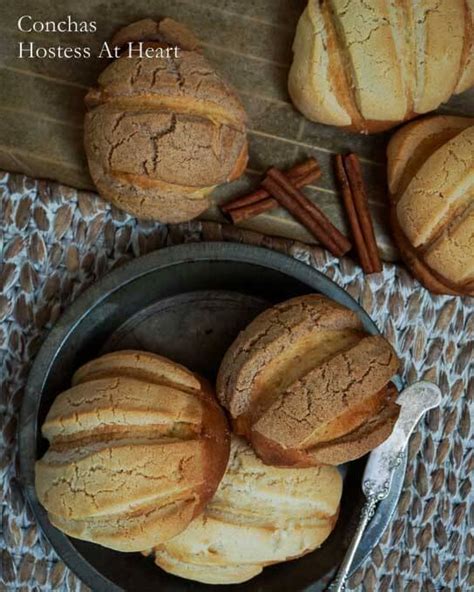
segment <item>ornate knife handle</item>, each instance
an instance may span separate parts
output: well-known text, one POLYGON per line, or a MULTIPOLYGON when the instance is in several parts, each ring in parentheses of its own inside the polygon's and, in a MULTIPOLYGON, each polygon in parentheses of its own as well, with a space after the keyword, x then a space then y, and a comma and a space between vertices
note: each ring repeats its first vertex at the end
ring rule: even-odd
POLYGON ((364 532, 367 526, 374 514, 378 502, 386 496, 386 492, 373 492, 368 498, 362 509, 358 526, 355 534, 340 566, 335 578, 328 589, 328 592, 343 592, 346 587, 346 583, 351 566, 356 552, 362 538, 364 532))
POLYGON ((375 511, 377 504, 389 494, 394 471, 401 461, 410 435, 422 415, 428 410, 440 404, 441 398, 440 389, 434 384, 424 381, 420 381, 407 388, 399 395, 397 402, 401 407, 399 417, 389 438, 374 450, 370 455, 364 473, 362 488, 367 500, 361 511, 361 515, 357 530, 343 560, 335 578, 328 590, 332 592, 342 592, 345 588, 346 581, 356 552, 366 528, 375 511))

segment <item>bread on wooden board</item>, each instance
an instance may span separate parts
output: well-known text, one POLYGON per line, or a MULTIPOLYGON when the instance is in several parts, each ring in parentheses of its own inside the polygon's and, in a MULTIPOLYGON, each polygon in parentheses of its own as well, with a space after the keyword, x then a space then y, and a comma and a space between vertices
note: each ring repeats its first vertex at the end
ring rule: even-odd
POLYGON ((229 454, 229 436, 225 417, 208 383, 183 367, 160 356, 140 351, 122 351, 106 355, 83 366, 74 375, 73 386, 55 399, 42 427, 43 436, 51 443, 47 452, 36 464, 35 482, 38 499, 46 509, 51 523, 68 535, 122 551, 140 551, 178 534, 200 513, 215 491, 224 472, 229 454))
POLYGON ((321 466, 302 469, 284 468, 265 465, 243 439, 232 436, 231 451, 227 470, 216 493, 202 515, 177 537, 153 549, 154 561, 166 571, 185 578, 212 584, 229 584, 243 582, 259 574, 266 565, 291 559, 305 554, 320 546, 332 531, 337 519, 342 490, 342 479, 336 467, 321 466))
POLYGON ((391 198, 391 220, 394 237, 404 260, 413 273, 426 288, 438 294, 474 295, 474 119, 449 116, 432 116, 408 124, 396 132, 388 146, 388 179, 391 198))
POLYGON ((428 0, 424 2, 390 2, 386 0, 355 1, 337 0, 309 0, 298 24, 293 47, 294 57, 289 76, 289 91, 294 104, 308 119, 365 133, 377 132, 394 126, 403 121, 435 109, 453 95, 469 88, 474 84, 474 2, 470 0, 428 0))
POLYGON ((99 77, 97 87, 90 90, 86 97, 85 146, 91 176, 101 196, 123 210, 140 218, 154 219, 167 223, 183 222, 196 217, 209 207, 209 195, 215 186, 239 177, 244 171, 247 161, 246 114, 233 89, 222 79, 199 51, 197 39, 184 26, 167 18, 158 23, 146 18, 118 32, 111 45, 128 47, 129 43, 140 41, 153 46, 170 44, 180 46, 178 57, 152 58, 129 54, 128 50, 106 68, 99 77))
POLYGON ((221 403, 229 410, 236 433, 245 435, 265 463, 289 466, 309 466, 323 463, 336 465, 361 457, 388 437, 398 416, 399 408, 394 401, 397 392, 390 381, 400 364, 392 348, 384 338, 366 334, 356 313, 321 295, 309 294, 278 304, 259 315, 235 340, 225 355, 218 374, 217 391, 221 403))

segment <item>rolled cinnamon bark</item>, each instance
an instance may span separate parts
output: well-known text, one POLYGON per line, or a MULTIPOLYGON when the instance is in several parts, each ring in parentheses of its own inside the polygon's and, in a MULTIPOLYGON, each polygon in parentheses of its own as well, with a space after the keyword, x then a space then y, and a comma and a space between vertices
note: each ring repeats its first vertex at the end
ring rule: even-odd
POLYGON ((351 153, 347 155, 336 155, 335 164, 335 171, 341 190, 344 204, 351 228, 360 263, 366 274, 381 272, 382 267, 375 236, 359 159, 356 154, 351 153))
MULTIPOLYGON (((267 190, 262 187, 257 190, 247 195, 239 197, 220 206, 221 211, 226 217, 230 218, 232 222, 237 223, 253 217, 259 214, 275 208, 279 205, 278 201, 271 197, 267 190)), ((321 171, 317 162, 313 157, 306 161, 289 169, 286 173, 296 187, 301 188, 317 180, 321 175, 321 171)))
POLYGON ((342 155, 337 154, 335 159, 336 173, 341 191, 345 208, 351 229, 357 253, 362 267, 365 273, 371 273, 371 263, 357 215, 348 178, 344 166, 342 155))
POLYGON ((273 167, 268 170, 267 176, 261 184, 275 197, 275 199, 286 209, 303 225, 308 229, 315 238, 333 254, 338 257, 346 253, 351 248, 351 244, 329 220, 316 205, 299 191, 283 173, 273 167))

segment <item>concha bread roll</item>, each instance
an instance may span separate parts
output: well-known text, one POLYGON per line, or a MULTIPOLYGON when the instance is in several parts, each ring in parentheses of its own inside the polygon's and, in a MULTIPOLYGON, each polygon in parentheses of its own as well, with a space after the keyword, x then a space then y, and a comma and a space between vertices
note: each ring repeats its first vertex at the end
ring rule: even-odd
POLYGON ((308 119, 365 133, 377 132, 394 126, 400 122, 435 109, 454 94, 464 91, 474 84, 473 38, 474 0, 429 0, 422 2, 395 2, 387 0, 354 1, 349 4, 346 0, 310 0, 299 21, 293 47, 294 57, 289 76, 289 91, 294 104, 308 119))
POLYGON ((257 453, 266 463, 289 466, 310 466, 322 463, 336 465, 358 458, 384 441, 390 434, 400 411, 394 400, 396 392, 390 380, 397 371, 400 362, 385 338, 366 334, 358 317, 354 312, 320 295, 311 294, 295 298, 277 305, 262 313, 238 336, 225 355, 218 375, 217 390, 220 401, 229 410, 236 433, 243 435, 251 442, 257 453))
POLYGON ((229 437, 225 418, 207 383, 183 367, 157 355, 135 351, 121 351, 106 355, 83 366, 74 375, 72 388, 62 393, 55 399, 42 427, 42 435, 51 443, 46 453, 36 464, 36 489, 39 500, 46 509, 51 523, 68 535, 122 551, 141 551, 178 534, 200 513, 217 488, 225 469, 229 453, 229 437))
POLYGON ((216 185, 238 178, 244 170, 247 162, 246 115, 241 103, 233 90, 215 71, 200 52, 197 41, 189 30, 168 18, 158 23, 146 18, 118 32, 111 45, 124 47, 124 53, 101 73, 96 87, 86 95, 85 145, 91 176, 101 196, 127 212, 140 218, 155 219, 166 223, 188 221, 209 208, 209 194, 216 185), (178 57, 153 58, 136 55, 129 57, 129 43, 144 42, 142 48, 159 49, 168 45, 180 47, 178 57))
POLYGON ((182 533, 168 542, 153 549, 155 562, 166 571, 182 577, 210 584, 229 584, 243 582, 259 574, 265 566, 301 556, 319 547, 330 534, 336 523, 342 491, 342 480, 337 468, 325 466, 297 469, 268 466, 262 463, 244 440, 233 436, 230 457, 226 472, 215 495, 202 514, 182 533))
POLYGON ((388 177, 392 208, 392 228, 402 256, 416 277, 432 292, 443 294, 474 295, 474 119, 449 116, 434 116, 405 125, 392 138, 388 147, 388 177))

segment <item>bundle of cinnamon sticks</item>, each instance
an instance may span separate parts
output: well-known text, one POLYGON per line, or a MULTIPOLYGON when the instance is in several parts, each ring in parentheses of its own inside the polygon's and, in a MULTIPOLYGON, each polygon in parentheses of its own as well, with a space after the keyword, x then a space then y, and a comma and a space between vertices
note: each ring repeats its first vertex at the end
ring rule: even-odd
MULTIPOLYGON (((221 206, 222 213, 234 223, 238 223, 279 206, 283 207, 309 231, 317 240, 335 256, 340 257, 347 253, 352 247, 350 241, 338 230, 318 207, 302 193, 301 189, 320 178, 321 174, 320 168, 315 158, 310 158, 304 162, 291 168, 284 172, 274 167, 270 168, 259 189, 247 195, 236 198, 221 206)), ((336 155, 335 173, 339 183, 355 246, 361 265, 365 273, 379 272, 382 268, 376 242, 359 160, 355 154, 336 155)))

